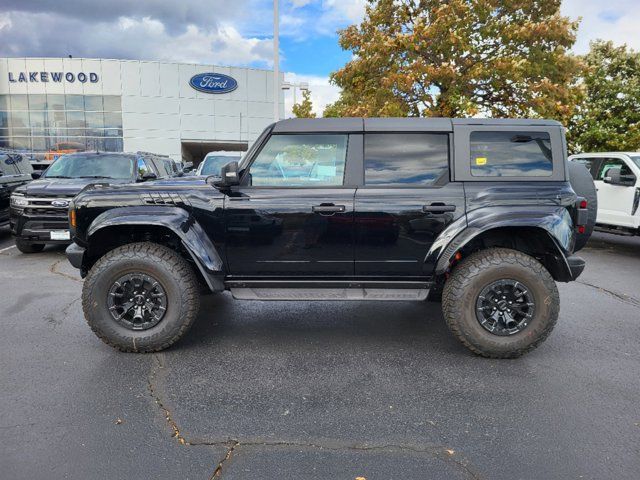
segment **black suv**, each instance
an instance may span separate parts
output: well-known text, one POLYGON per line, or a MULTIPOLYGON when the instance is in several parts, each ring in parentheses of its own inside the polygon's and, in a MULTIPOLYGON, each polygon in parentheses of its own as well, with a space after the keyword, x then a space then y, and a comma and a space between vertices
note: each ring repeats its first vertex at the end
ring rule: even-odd
POLYGON ((68 221, 68 207, 72 198, 90 184, 120 184, 137 182, 178 175, 175 163, 170 158, 143 152, 134 153, 84 152, 64 155, 55 160, 45 171, 40 178, 22 187, 15 189, 11 197, 11 228, 14 235, 17 248, 24 253, 42 252, 46 244, 67 244, 71 243, 68 221))
MULTIPOLYGON (((202 285, 214 293, 229 290, 236 299, 275 300, 410 300, 441 299, 444 317, 452 332, 473 352, 489 357, 516 357, 536 347, 549 335, 559 315, 559 295, 554 281, 574 281, 584 268, 584 261, 573 254, 590 236, 588 203, 572 189, 563 128, 558 122, 541 120, 373 119, 295 119, 278 122, 266 129, 239 163, 234 161, 223 166, 220 177, 84 190, 71 204, 70 215, 74 243, 66 250, 70 261, 85 278, 82 297, 85 316, 93 331, 108 344, 124 351, 147 352, 165 349, 186 333, 196 317, 202 285)), ((578 188, 594 189, 591 180, 578 188)))
POLYGON ((13 191, 17 188, 24 185, 32 180, 33 169, 28 160, 20 154, 0 151, 0 228, 9 224, 10 210, 10 198, 13 191))

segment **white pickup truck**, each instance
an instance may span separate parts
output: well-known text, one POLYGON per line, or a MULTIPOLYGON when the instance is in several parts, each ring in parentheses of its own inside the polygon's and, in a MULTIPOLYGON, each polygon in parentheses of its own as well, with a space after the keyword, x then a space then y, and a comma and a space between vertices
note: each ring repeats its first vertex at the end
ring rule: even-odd
POLYGON ((596 222, 596 229, 598 230, 627 235, 640 235, 640 152, 601 152, 571 155, 568 160, 585 165, 589 170, 593 178, 597 191, 598 208, 596 222))

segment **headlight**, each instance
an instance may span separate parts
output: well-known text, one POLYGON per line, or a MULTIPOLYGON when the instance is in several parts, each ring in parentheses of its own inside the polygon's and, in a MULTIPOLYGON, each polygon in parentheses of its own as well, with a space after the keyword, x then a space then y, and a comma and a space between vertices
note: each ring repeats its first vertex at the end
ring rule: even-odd
POLYGON ((13 194, 10 198, 11 207, 12 206, 22 208, 27 207, 28 205, 28 201, 23 195, 17 194, 13 194))

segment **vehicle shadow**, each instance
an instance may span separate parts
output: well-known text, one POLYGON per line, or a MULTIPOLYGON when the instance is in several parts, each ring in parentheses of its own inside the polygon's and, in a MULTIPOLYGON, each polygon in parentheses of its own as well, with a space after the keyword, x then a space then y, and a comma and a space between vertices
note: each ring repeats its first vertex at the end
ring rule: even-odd
POLYGON ((459 353, 465 351, 449 332, 442 316, 440 303, 427 302, 366 302, 360 301, 338 302, 288 302, 280 301, 268 302, 235 300, 227 293, 203 297, 199 315, 193 328, 172 350, 185 350, 205 348, 215 350, 225 343, 225 347, 247 345, 254 349, 271 349, 275 345, 285 346, 286 350, 302 345, 326 344, 336 348, 356 348, 375 351, 393 344, 401 344, 404 350, 414 348, 418 351, 430 350, 434 352, 455 351, 459 353))

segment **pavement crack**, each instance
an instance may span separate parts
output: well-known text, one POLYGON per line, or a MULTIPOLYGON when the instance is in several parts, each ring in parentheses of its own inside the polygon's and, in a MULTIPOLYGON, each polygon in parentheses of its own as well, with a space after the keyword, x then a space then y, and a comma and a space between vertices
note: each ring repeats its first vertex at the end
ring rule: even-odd
POLYGON ((596 289, 615 298, 616 299, 624 303, 635 307, 640 309, 640 300, 628 295, 616 292, 581 280, 577 280, 576 282, 583 285, 596 289))
POLYGON ((182 445, 192 445, 181 433, 177 424, 173 419, 170 411, 164 404, 158 391, 156 383, 159 375, 164 375, 165 366, 164 365, 164 356, 161 354, 154 354, 152 358, 152 366, 148 380, 148 388, 151 395, 159 409, 163 412, 166 422, 173 431, 172 438, 174 438, 182 445))
POLYGON ((68 279, 72 280, 76 282, 81 282, 81 280, 73 276, 63 272, 59 271, 58 270, 57 268, 59 264, 66 260, 66 257, 61 258, 63 259, 58 260, 51 264, 49 268, 50 273, 62 276, 68 279))
POLYGON ((221 460, 216 467, 216 468, 209 480, 213 480, 219 478, 223 468, 224 463, 228 461, 232 457, 234 450, 241 444, 236 441, 232 441, 230 446, 225 456, 221 460))
POLYGON ((228 449, 225 455, 215 468, 210 480, 219 478, 225 463, 231 458, 235 450, 241 446, 246 447, 258 447, 275 448, 282 447, 305 448, 333 451, 342 451, 346 450, 359 451, 401 451, 429 455, 434 457, 457 468, 471 479, 478 480, 482 478, 470 461, 457 451, 448 446, 434 444, 430 445, 392 444, 360 444, 347 441, 332 440, 312 441, 282 440, 263 439, 257 438, 243 440, 239 438, 213 439, 189 439, 181 431, 170 410, 162 400, 161 389, 160 385, 167 372, 164 354, 157 353, 152 355, 152 364, 148 379, 148 389, 152 398, 162 413, 168 425, 173 432, 171 436, 184 446, 224 446, 228 449))

